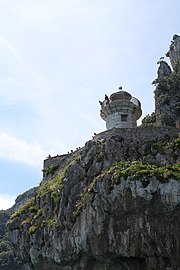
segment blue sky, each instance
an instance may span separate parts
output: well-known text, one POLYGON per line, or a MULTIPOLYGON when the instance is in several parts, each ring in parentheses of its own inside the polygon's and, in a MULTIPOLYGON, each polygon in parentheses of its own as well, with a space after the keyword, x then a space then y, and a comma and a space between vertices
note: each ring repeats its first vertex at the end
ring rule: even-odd
POLYGON ((72 149, 84 145, 87 140, 91 139, 93 133, 105 130, 105 123, 99 116, 99 105, 98 101, 103 99, 105 93, 109 95, 121 86, 142 102, 143 117, 154 110, 153 87, 150 83, 156 78, 157 66, 157 60, 167 52, 174 33, 180 34, 180 1, 155 0, 148 1, 118 0, 5 0, 0 0, 0 209, 4 209, 12 205, 14 199, 17 195, 34 186, 38 185, 42 178, 42 171, 43 161, 47 155, 63 154, 72 149))

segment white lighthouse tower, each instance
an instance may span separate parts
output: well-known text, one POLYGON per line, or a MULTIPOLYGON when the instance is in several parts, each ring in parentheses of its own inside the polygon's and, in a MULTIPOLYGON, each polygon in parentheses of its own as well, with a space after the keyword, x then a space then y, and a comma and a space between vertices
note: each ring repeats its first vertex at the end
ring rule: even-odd
MULTIPOLYGON (((131 96, 128 92, 124 91, 119 91, 114 93, 109 97, 105 94, 105 99, 103 102, 99 102, 101 106, 100 115, 102 119, 106 121, 106 127, 107 129, 118 128, 133 128, 137 127, 137 121, 141 116, 142 115, 141 104, 139 100, 131 96)), ((122 87, 118 88, 122 90, 122 87)))

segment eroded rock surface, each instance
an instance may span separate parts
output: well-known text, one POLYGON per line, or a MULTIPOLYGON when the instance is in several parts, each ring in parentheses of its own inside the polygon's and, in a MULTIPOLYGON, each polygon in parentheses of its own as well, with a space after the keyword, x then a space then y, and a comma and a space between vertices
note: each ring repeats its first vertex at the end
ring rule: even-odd
POLYGON ((86 143, 84 147, 68 162, 63 161, 66 166, 56 166, 56 171, 51 169, 47 179, 44 175, 43 181, 32 198, 10 218, 8 227, 10 240, 30 269, 59 270, 105 270, 127 270, 180 269, 180 186, 179 175, 180 149, 179 130, 175 128, 150 128, 127 129, 123 130, 117 129, 110 130, 97 135, 94 139, 86 143))
POLYGON ((6 224, 12 214, 24 203, 30 198, 34 196, 35 188, 33 188, 18 196, 13 207, 7 210, 1 210, 0 213, 0 269, 3 270, 28 270, 32 269, 30 268, 28 263, 23 261, 21 257, 16 253, 14 248, 12 244, 9 240, 8 238, 6 224))

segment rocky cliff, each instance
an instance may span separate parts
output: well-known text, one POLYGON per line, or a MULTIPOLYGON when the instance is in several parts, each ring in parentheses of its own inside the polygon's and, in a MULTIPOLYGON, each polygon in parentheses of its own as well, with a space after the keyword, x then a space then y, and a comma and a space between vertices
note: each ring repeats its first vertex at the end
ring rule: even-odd
MULTIPOLYGON (((176 68, 172 73, 164 72, 164 75, 159 76, 157 80, 155 80, 156 88, 154 92, 155 94, 155 105, 156 125, 159 126, 176 126, 178 122, 179 124, 180 122, 180 67, 179 62, 177 66, 176 64, 176 68)), ((161 70, 162 69, 161 65, 165 65, 164 61, 163 60, 160 64, 159 70, 161 70)), ((166 69, 170 68, 166 62, 166 69)))
POLYGON ((12 214, 23 204, 29 199, 34 196, 34 191, 35 193, 36 188, 32 188, 21 195, 19 195, 15 202, 15 205, 11 208, 7 210, 1 210, 0 213, 0 269, 3 270, 27 270, 29 265, 25 262, 23 262, 22 258, 16 253, 12 244, 9 240, 8 238, 6 224, 12 214))
POLYGON ((157 64, 159 64, 157 74, 157 78, 152 82, 156 87, 154 91, 155 103, 155 111, 151 115, 147 115, 142 121, 142 126, 165 126, 170 127, 168 126, 176 127, 180 128, 180 36, 174 35, 171 43, 170 48, 166 56, 168 56, 172 65, 172 69, 165 60, 164 62, 164 57, 161 57, 157 64))
POLYGON ((93 270, 127 270, 180 269, 180 181, 180 146, 179 129, 173 128, 161 128, 147 127, 147 128, 125 129, 113 129, 97 135, 91 140, 86 143, 84 147, 69 155, 65 155, 47 160, 44 170, 44 178, 32 197, 28 200, 15 211, 8 222, 8 229, 9 237, 18 254, 24 262, 25 269, 64 270, 82 270, 86 269, 93 270))

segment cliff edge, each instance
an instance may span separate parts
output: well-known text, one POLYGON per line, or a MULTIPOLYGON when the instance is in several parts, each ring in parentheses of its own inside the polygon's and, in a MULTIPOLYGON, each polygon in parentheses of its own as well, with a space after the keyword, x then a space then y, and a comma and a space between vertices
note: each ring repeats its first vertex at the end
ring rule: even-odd
POLYGON ((86 269, 93 270, 125 270, 180 269, 180 181, 180 146, 179 129, 170 127, 147 127, 132 129, 113 129, 96 135, 93 140, 87 142, 84 147, 71 154, 50 158, 45 161, 44 178, 32 197, 17 209, 8 222, 8 231, 10 239, 21 258, 29 269, 57 270, 82 270, 86 269))

